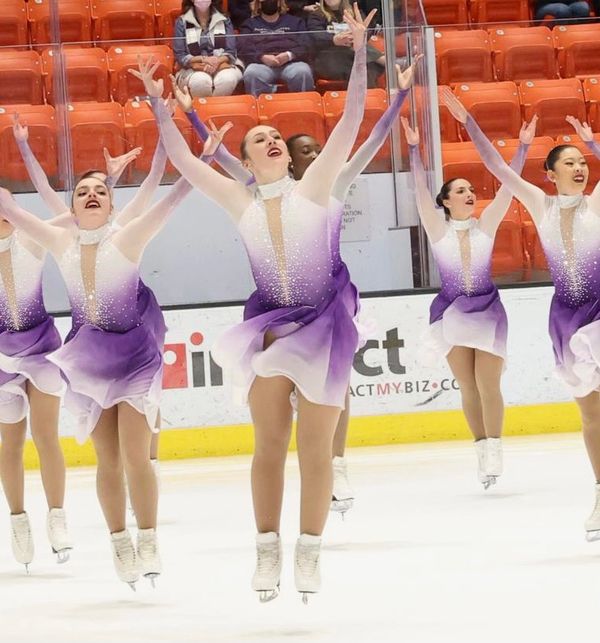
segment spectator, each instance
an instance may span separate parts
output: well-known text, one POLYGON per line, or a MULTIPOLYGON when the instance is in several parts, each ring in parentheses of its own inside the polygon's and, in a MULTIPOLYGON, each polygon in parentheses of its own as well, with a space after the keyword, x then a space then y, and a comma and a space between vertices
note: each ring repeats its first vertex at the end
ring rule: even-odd
POLYGON ((246 92, 255 96, 264 93, 275 93, 278 81, 284 81, 291 92, 305 91, 314 89, 314 81, 312 71, 307 63, 310 44, 310 40, 305 32, 306 24, 303 19, 287 14, 284 0, 255 0, 253 7, 253 16, 244 23, 241 30, 243 37, 239 39, 241 57, 247 65, 244 75, 246 92))
POLYGON ((563 0, 558 2, 550 0, 537 0, 535 10, 535 19, 541 21, 551 27, 558 20, 570 23, 576 23, 580 20, 590 17, 590 5, 584 0, 563 0))
POLYGON ((250 18, 252 14, 251 9, 252 0, 228 0, 228 13, 235 29, 239 31, 246 20, 250 18))
MULTIPOLYGON (((348 80, 353 65, 354 53, 352 46, 352 37, 347 25, 343 21, 344 11, 352 9, 349 0, 320 0, 320 11, 309 14, 308 21, 308 30, 315 43, 317 50, 315 61, 315 71, 317 77, 329 80, 348 80)), ((367 45, 367 78, 368 88, 376 87, 378 76, 384 71, 385 59, 384 55, 371 45, 367 45)))
POLYGON ((235 38, 231 21, 219 11, 219 0, 182 0, 182 15, 176 20, 173 50, 181 69, 177 74, 177 84, 182 88, 188 86, 193 97, 231 95, 242 78, 243 63, 237 58, 235 38))
POLYGON ((294 16, 307 20, 308 16, 311 12, 318 11, 319 7, 318 0, 286 0, 287 9, 288 9, 287 13, 294 16))

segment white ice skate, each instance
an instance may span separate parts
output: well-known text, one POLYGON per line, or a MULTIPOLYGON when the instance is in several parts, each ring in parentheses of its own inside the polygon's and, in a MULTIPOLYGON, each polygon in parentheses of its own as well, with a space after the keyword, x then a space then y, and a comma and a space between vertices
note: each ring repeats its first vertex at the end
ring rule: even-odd
POLYGON ((297 541, 295 551, 295 582, 297 591, 302 594, 302 599, 304 604, 308 603, 309 594, 313 594, 319 591, 321 587, 320 564, 321 537, 307 534, 301 534, 297 541))
POLYGON ((586 535, 587 542, 592 542, 600 540, 600 485, 598 482, 595 486, 595 504, 591 514, 585 523, 586 535))
POLYGON ((344 457, 335 456, 332 461, 333 469, 333 481, 332 500, 330 510, 341 513, 343 519, 346 511, 350 510, 353 506, 354 494, 350 486, 348 478, 346 461, 344 457))
POLYGON ((26 571, 29 574, 29 564, 32 562, 34 554, 34 547, 32 534, 28 516, 26 512, 18 514, 14 514, 10 516, 11 528, 11 543, 14 556, 17 562, 25 565, 26 571))
POLYGON ((252 590, 259 592, 259 598, 260 602, 268 602, 274 599, 279 595, 280 579, 282 564, 282 554, 281 543, 279 535, 274 532, 256 534, 256 568, 252 580, 252 590))
POLYGON ((489 478, 493 479, 493 485, 497 480, 497 479, 503 472, 503 451, 501 438, 487 438, 487 449, 486 472, 489 478))
POLYGON ((53 508, 48 512, 46 525, 47 529, 47 534, 53 551, 57 556, 57 562, 60 564, 67 562, 70 557, 70 551, 73 547, 72 543, 69 538, 66 521, 66 515, 63 508, 53 508))
POLYGON ((487 473, 488 463, 487 465, 488 457, 488 449, 487 447, 488 439, 481 439, 474 442, 476 451, 478 463, 478 478, 486 490, 492 485, 495 484, 496 479, 487 473))
POLYGON ((113 553, 113 560, 118 578, 129 585, 133 591, 136 591, 135 583, 139 580, 139 566, 135 549, 130 534, 126 529, 120 532, 112 533, 111 538, 113 553))
POLYGON ((141 567, 141 573, 145 578, 149 579, 153 587, 155 586, 155 579, 161 574, 162 568, 158 547, 156 529, 152 528, 138 530, 137 545, 137 555, 139 563, 141 567))

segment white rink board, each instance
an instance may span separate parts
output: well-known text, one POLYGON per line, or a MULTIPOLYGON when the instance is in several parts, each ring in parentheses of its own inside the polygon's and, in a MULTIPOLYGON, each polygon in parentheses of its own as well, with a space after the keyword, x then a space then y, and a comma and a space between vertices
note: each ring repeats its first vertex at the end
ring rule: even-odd
MULTIPOLYGON (((377 331, 361 358, 357 355, 352 376, 352 415, 378 415, 454 409, 459 409, 459 395, 453 384, 447 363, 443 361, 434 369, 418 364, 418 351, 421 335, 428 323, 429 307, 434 295, 419 295, 364 299, 362 305, 364 316, 376 321, 377 331)), ((228 327, 242 319, 241 307, 224 307, 167 311, 165 315, 169 330, 165 355, 165 382, 168 388, 164 391, 162 407, 164 429, 240 424, 251 422, 247 408, 233 405, 226 382, 220 383, 220 369, 210 362, 208 355, 215 339, 228 327)), ((503 378, 503 392, 507 405, 529 405, 569 400, 567 392, 553 374, 553 356, 547 329, 547 320, 552 287, 503 289, 500 296, 506 307, 509 321, 508 366, 503 378)), ((61 435, 72 435, 73 423, 66 411, 61 421, 61 435)), ((68 329, 69 319, 60 318, 56 321, 63 336, 68 329)))

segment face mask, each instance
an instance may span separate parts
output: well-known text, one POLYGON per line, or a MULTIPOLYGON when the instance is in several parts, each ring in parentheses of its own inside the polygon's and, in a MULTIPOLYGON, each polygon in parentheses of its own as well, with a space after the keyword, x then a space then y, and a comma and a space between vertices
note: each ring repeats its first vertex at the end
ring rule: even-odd
POLYGON ((210 8, 211 4, 212 4, 212 0, 194 0, 194 5, 197 9, 201 11, 205 11, 210 8))
POLYGON ((278 12, 279 8, 279 4, 278 0, 263 0, 260 5, 261 12, 269 16, 274 15, 278 12))

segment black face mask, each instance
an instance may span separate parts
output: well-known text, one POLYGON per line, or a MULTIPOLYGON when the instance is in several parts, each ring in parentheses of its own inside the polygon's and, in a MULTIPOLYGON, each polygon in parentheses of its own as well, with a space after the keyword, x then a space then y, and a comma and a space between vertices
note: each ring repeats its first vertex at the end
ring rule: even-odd
POLYGON ((275 15, 279 9, 279 4, 278 0, 263 0, 260 5, 261 12, 269 16, 275 15))

